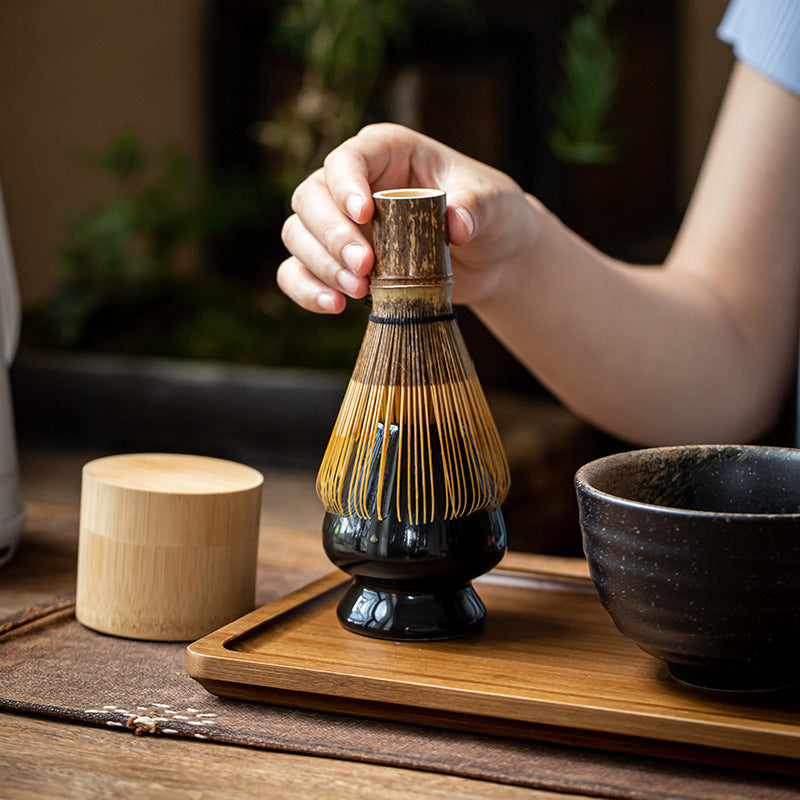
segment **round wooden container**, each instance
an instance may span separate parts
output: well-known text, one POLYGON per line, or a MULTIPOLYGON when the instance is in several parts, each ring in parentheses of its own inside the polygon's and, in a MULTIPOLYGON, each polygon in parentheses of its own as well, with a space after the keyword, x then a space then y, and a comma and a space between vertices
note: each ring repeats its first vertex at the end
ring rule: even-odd
POLYGON ((171 454, 125 454, 90 461, 83 467, 77 583, 76 617, 85 626, 104 633, 139 639, 169 641, 194 640, 253 609, 254 602, 262 475, 254 469, 232 462, 208 457, 171 454))

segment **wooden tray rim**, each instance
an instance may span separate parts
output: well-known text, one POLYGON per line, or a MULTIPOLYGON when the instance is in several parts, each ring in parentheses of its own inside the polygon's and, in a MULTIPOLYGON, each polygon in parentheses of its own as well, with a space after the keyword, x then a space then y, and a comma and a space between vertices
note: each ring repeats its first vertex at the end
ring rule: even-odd
MULTIPOLYGON (((681 745, 691 745, 800 760, 800 724, 751 719, 747 721, 732 712, 728 715, 717 706, 704 712, 693 707, 691 717, 665 714, 651 703, 605 700, 598 704, 566 699, 566 694, 542 697, 547 690, 537 687, 538 697, 524 698, 525 713, 519 714, 520 695, 504 695, 477 688, 470 689, 434 684, 425 679, 419 683, 353 672, 342 672, 277 663, 270 656, 236 650, 231 644, 260 626, 277 624, 283 615, 300 612, 342 589, 352 579, 336 570, 236 620, 189 645, 187 652, 188 674, 205 686, 213 685, 215 694, 240 684, 279 691, 282 705, 294 693, 301 694, 298 685, 314 685, 316 689, 302 693, 334 698, 352 706, 351 713, 364 716, 364 702, 398 708, 398 719, 402 719, 402 708, 452 713, 457 697, 469 696, 472 715, 536 726, 549 726, 589 734, 593 732, 681 745), (228 680, 226 666, 235 661, 240 677, 235 681, 228 680), (646 737, 642 737, 642 720, 653 722, 646 737), (413 704, 401 701, 412 686, 414 695, 413 704)), ((499 566, 485 577, 485 581, 527 580, 529 587, 547 591, 547 584, 555 585, 558 591, 595 592, 589 579, 499 566), (531 580, 539 580, 541 585, 531 587, 531 580)), ((698 702, 698 695, 691 693, 692 700, 698 702)))

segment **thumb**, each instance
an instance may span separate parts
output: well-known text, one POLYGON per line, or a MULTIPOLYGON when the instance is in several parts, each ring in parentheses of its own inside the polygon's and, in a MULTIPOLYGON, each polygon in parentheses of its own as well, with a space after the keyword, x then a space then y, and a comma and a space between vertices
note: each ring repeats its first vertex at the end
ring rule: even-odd
POLYGON ((457 246, 466 244, 474 238, 479 231, 480 223, 479 204, 474 192, 466 192, 448 191, 447 221, 450 243, 457 246))

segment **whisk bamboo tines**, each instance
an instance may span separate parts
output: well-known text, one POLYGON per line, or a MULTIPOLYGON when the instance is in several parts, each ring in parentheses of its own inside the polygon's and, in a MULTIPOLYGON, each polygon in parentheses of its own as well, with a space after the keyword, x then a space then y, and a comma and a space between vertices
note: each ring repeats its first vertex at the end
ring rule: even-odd
POLYGON ((383 520, 392 517, 415 525, 464 517, 483 509, 497 509, 506 497, 510 481, 508 464, 494 420, 454 316, 451 299, 452 276, 447 245, 445 194, 438 191, 412 189, 376 192, 373 231, 375 265, 371 281, 372 311, 357 362, 318 474, 317 491, 327 511, 341 516, 383 520))

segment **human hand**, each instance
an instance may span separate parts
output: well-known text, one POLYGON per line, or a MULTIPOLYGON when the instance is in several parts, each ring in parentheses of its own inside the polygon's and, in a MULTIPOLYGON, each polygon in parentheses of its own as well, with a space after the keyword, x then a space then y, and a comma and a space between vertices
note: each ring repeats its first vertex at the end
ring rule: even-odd
POLYGON ((291 204, 294 212, 283 225, 282 240, 291 254, 279 267, 277 277, 280 288, 302 307, 316 312, 337 313, 344 309, 347 297, 362 298, 369 292, 368 274, 375 261, 367 233, 374 209, 371 192, 395 188, 419 187, 440 189, 447 193, 447 218, 454 275, 454 303, 474 304, 490 296, 505 270, 529 253, 536 226, 532 216, 533 208, 519 186, 505 174, 457 152, 415 131, 393 124, 370 125, 330 153, 322 166, 295 189, 291 204))

